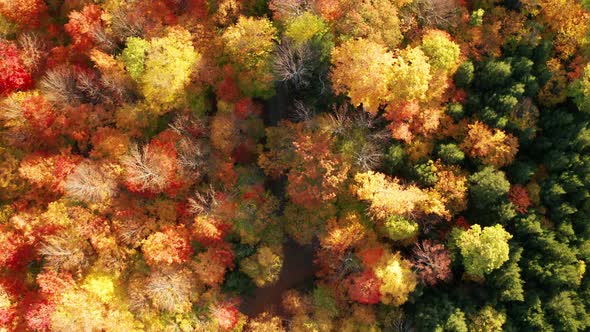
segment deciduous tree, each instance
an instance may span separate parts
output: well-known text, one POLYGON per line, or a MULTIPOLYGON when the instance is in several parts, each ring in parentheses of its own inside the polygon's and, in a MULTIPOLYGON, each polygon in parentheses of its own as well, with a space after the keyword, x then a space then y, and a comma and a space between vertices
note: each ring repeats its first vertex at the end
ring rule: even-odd
POLYGON ((505 231, 501 225, 496 225, 482 228, 478 224, 470 226, 470 230, 462 231, 457 238, 456 245, 460 250, 464 265, 467 273, 478 278, 484 278, 485 275, 498 268, 508 260, 509 249, 508 240, 512 238, 511 234, 505 231))
POLYGON ((360 38, 362 39, 350 39, 334 49, 332 52, 332 60, 333 68, 331 77, 335 92, 347 95, 355 106, 362 104, 364 109, 371 114, 376 114, 380 105, 385 103, 389 95, 389 88, 388 84, 392 78, 391 68, 394 62, 392 54, 386 50, 386 48, 376 42, 360 38))
POLYGON ((478 158, 487 164, 500 168, 511 163, 518 152, 518 139, 510 134, 506 134, 503 130, 496 129, 493 131, 484 124, 476 120, 475 123, 468 125, 468 132, 466 137, 462 144, 463 150, 473 158, 478 158))

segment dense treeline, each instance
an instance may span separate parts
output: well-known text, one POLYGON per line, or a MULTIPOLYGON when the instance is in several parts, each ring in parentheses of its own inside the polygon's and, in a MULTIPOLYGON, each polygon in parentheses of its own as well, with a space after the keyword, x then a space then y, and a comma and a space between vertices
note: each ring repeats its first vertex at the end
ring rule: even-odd
POLYGON ((585 331, 590 329, 590 282, 586 268, 590 255, 590 2, 575 0, 511 0, 501 1, 421 0, 0 0, 0 331, 585 331), (251 293, 285 279, 286 252, 295 255, 294 243, 314 251, 312 278, 289 289, 281 289, 281 303, 267 303, 266 311, 248 316, 251 293))

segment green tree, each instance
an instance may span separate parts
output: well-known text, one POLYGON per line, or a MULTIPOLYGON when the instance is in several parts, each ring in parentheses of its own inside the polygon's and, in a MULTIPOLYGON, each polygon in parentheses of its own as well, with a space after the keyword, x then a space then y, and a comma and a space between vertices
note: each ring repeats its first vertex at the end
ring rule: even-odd
POLYGON ((472 203, 474 207, 481 209, 491 206, 507 194, 510 188, 510 184, 506 177, 504 172, 495 170, 493 167, 489 166, 484 168, 480 171, 471 175, 469 178, 469 191, 472 203))
POLYGON ((462 231, 456 239, 456 245, 460 250, 464 265, 467 273, 478 278, 482 278, 487 274, 500 267, 509 259, 509 249, 508 240, 512 238, 512 235, 504 230, 501 225, 497 225, 482 228, 476 224, 466 231, 462 231))

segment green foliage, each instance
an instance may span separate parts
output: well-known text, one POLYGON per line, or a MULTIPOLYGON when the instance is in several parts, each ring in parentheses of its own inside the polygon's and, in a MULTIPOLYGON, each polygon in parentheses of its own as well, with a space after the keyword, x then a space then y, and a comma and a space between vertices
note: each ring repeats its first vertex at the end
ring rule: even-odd
POLYGON ((320 286, 320 287, 315 288, 312 294, 313 303, 315 308, 320 312, 329 316, 330 317, 334 317, 338 315, 339 311, 336 301, 331 293, 329 289, 320 286))
POLYGON ((287 22, 284 35, 294 42, 295 46, 300 46, 305 43, 310 41, 313 38, 317 36, 323 36, 328 32, 328 28, 322 18, 319 17, 310 12, 306 12, 301 15, 295 17, 287 22))
POLYGON ((406 153, 404 148, 402 144, 394 144, 389 147, 386 155, 385 156, 385 162, 387 166, 390 171, 390 173, 394 173, 402 167, 405 161, 406 157, 406 153))
POLYGON ((472 226, 469 230, 463 232, 458 236, 456 245, 460 250, 465 268, 467 273, 478 278, 482 278, 487 274, 500 267, 508 260, 509 249, 508 240, 512 238, 512 235, 505 231, 501 225, 496 225, 482 228, 477 224, 472 226))
POLYGON ((449 35, 441 31, 433 31, 427 34, 423 39, 421 48, 425 55, 429 58, 428 63, 435 69, 441 70, 446 73, 451 71, 456 67, 460 54, 460 47, 450 39, 449 35))
POLYGON ((569 90, 569 93, 573 98, 580 111, 587 113, 590 113, 590 63, 584 69, 582 77, 572 83, 569 90))
POLYGON ((248 295, 252 293, 256 286, 250 277, 244 273, 238 270, 234 270, 226 274, 224 282, 221 287, 224 292, 232 294, 241 295, 248 295))
POLYGON ((519 263, 523 249, 522 248, 510 249, 509 260, 502 267, 494 271, 492 271, 487 279, 490 286, 494 288, 494 293, 499 295, 499 300, 504 302, 517 301, 524 301, 524 282, 521 277, 521 270, 519 266, 519 263))
POLYGON ((386 219, 383 226, 383 233, 389 238, 395 241, 400 241, 409 240, 414 238, 418 235, 419 229, 419 225, 414 221, 403 216, 393 215, 386 219))
POLYGON ((477 208, 482 209, 491 206, 501 200, 508 192, 510 188, 510 184, 506 177, 504 172, 496 170, 492 166, 487 166, 480 171, 473 174, 469 177, 469 191, 472 204, 477 208))
POLYGON ((484 63, 478 76, 477 84, 481 89, 486 90, 492 90, 492 89, 504 86, 509 80, 512 73, 512 67, 510 63, 506 61, 489 61, 484 63))
POLYGON ((447 114, 451 116, 454 120, 458 121, 459 120, 464 117, 464 112, 463 105, 458 103, 449 103, 446 109, 445 110, 447 114))
POLYGON ((461 164, 465 157, 464 153, 457 145, 453 143, 447 144, 442 144, 438 146, 437 153, 438 157, 444 162, 448 164, 461 164))
POLYGON ((469 19, 469 24, 473 26, 481 26, 483 23, 483 17, 485 13, 485 11, 483 8, 479 8, 479 9, 473 11, 470 16, 469 19))
POLYGON ((121 55, 121 60, 123 61, 126 70, 134 80, 138 81, 145 71, 145 62, 148 52, 150 48, 150 43, 143 39, 135 37, 131 37, 126 40, 126 47, 123 51, 121 55))
POLYGON ((422 185, 429 187, 434 186, 438 180, 437 169, 432 160, 429 160, 428 162, 415 165, 414 168, 414 172, 417 178, 422 185))
POLYGON ((465 88, 470 85, 473 79, 474 75, 474 71, 475 71, 473 63, 470 61, 464 61, 459 67, 455 73, 454 77, 455 85, 460 88, 465 88))

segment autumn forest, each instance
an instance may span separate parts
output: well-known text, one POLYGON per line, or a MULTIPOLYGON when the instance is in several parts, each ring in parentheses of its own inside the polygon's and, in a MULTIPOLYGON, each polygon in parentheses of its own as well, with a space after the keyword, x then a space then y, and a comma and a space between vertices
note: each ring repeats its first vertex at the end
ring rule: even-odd
POLYGON ((0 0, 0 332, 44 331, 355 332, 581 332, 590 330, 590 103, 590 0, 0 0))

